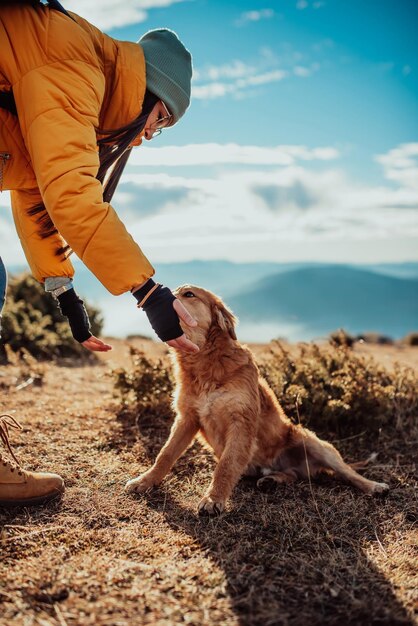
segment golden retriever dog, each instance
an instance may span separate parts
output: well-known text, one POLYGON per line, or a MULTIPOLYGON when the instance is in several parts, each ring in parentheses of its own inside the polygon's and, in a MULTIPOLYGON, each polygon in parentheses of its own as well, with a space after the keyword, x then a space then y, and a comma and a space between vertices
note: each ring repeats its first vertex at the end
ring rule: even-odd
POLYGON ((202 435, 213 451, 218 461, 212 480, 198 507, 199 513, 213 514, 222 512, 235 486, 243 475, 261 476, 257 484, 267 480, 288 484, 299 478, 310 479, 323 470, 351 483, 369 495, 387 492, 388 484, 375 482, 363 477, 353 469, 363 467, 366 463, 347 464, 333 445, 320 439, 310 430, 293 424, 285 414, 276 397, 260 374, 253 355, 248 347, 238 343, 235 332, 236 318, 219 297, 200 287, 185 285, 173 292, 199 323, 193 329, 181 322, 185 334, 201 348, 199 352, 191 353, 175 350, 172 354, 177 382, 174 397, 175 418, 168 440, 158 455, 154 464, 147 472, 127 482, 125 491, 141 493, 160 484, 178 459, 198 434, 202 435))

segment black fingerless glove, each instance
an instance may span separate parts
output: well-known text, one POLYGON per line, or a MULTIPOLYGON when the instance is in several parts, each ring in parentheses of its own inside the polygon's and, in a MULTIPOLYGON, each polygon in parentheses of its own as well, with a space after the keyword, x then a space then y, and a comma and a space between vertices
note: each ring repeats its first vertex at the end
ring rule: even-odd
POLYGON ((173 303, 176 298, 168 287, 165 287, 156 283, 150 278, 145 285, 133 293, 140 307, 142 301, 155 286, 155 288, 143 304, 141 308, 145 311, 153 329, 160 339, 164 342, 180 337, 183 333, 180 325, 178 316, 173 307, 173 303))
POLYGON ((73 288, 71 288, 58 296, 57 299, 58 300, 60 309, 63 315, 68 318, 69 323, 72 334, 75 340, 81 343, 85 341, 91 337, 90 326, 89 320, 83 301, 78 296, 73 288))

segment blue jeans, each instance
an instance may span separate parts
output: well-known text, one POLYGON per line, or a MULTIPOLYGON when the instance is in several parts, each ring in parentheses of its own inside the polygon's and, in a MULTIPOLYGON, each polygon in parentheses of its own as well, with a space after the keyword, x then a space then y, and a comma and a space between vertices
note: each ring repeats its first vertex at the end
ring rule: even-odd
POLYGON ((6 291, 7 283, 7 276, 5 268, 1 258, 0 256, 0 337, 1 335, 1 313, 5 300, 6 291))

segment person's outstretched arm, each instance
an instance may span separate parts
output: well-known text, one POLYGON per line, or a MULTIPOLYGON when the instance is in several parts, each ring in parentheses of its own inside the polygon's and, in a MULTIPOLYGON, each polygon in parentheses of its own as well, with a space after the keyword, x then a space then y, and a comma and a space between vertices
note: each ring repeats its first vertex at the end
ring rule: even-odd
POLYGON ((69 41, 69 56, 64 60, 56 60, 36 68, 24 75, 13 88, 20 125, 29 153, 41 196, 51 220, 64 239, 86 265, 113 295, 118 295, 131 290, 133 286, 146 280, 154 274, 153 267, 130 235, 110 204, 103 201, 103 189, 96 177, 99 165, 95 126, 99 127, 99 116, 104 90, 104 77, 99 68, 83 59, 71 61, 71 42, 69 41))
MULTIPOLYGON (((83 262, 112 294, 118 295, 131 290, 154 275, 155 270, 125 227, 110 204, 103 201, 103 187, 96 177, 99 165, 96 135, 105 88, 105 80, 94 50, 82 48, 82 58, 74 58, 74 39, 80 36, 79 26, 69 20, 60 40, 59 53, 56 59, 52 43, 44 51, 43 63, 20 77, 13 89, 21 130, 24 137, 43 202, 51 219, 58 231, 83 262)), ((188 343, 182 334, 171 339, 180 341, 179 348, 188 343)), ((145 90, 145 74, 137 78, 145 90)), ((174 300, 169 306, 167 301, 161 305, 174 311, 174 300)), ((137 84, 134 89, 140 92, 137 84)))
POLYGON ((106 352, 112 349, 111 345, 107 344, 100 339, 94 336, 91 332, 90 321, 83 301, 75 291, 72 280, 67 278, 53 277, 48 277, 45 281, 45 288, 56 300, 61 312, 67 319, 74 339, 80 343, 88 350, 106 352))

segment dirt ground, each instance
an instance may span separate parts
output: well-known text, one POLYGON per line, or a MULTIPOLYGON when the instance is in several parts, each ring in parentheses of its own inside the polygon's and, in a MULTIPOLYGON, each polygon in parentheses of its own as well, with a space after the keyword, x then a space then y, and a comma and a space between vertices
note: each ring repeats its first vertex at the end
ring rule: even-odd
MULTIPOLYGON (((145 497, 133 498, 122 493, 126 480, 147 469, 167 437, 170 425, 163 415, 158 423, 136 420, 120 411, 120 402, 114 394, 111 370, 119 366, 130 367, 129 343, 149 354, 166 358, 166 345, 138 339, 130 341, 111 340, 115 349, 92 364, 41 364, 23 371, 17 364, 0 367, 0 413, 10 413, 22 423, 23 431, 12 436, 13 448, 25 468, 58 472, 64 477, 67 489, 63 500, 45 506, 0 511, 0 625, 44 626, 57 625, 171 626, 176 624, 238 626, 391 625, 413 625, 418 607, 418 556, 416 458, 417 442, 396 440, 382 442, 377 463, 366 472, 368 477, 389 482, 391 490, 385 499, 372 499, 327 477, 312 485, 302 483, 261 492, 249 481, 240 482, 227 513, 215 519, 197 518, 195 510, 215 465, 210 453, 195 442, 160 488, 145 497)), ((418 348, 359 345, 354 350, 371 355, 391 370, 395 361, 418 370, 418 348)), ((368 453, 360 439, 334 442, 350 461, 368 453)), ((256 355, 262 360, 268 347, 254 344, 256 355)))

